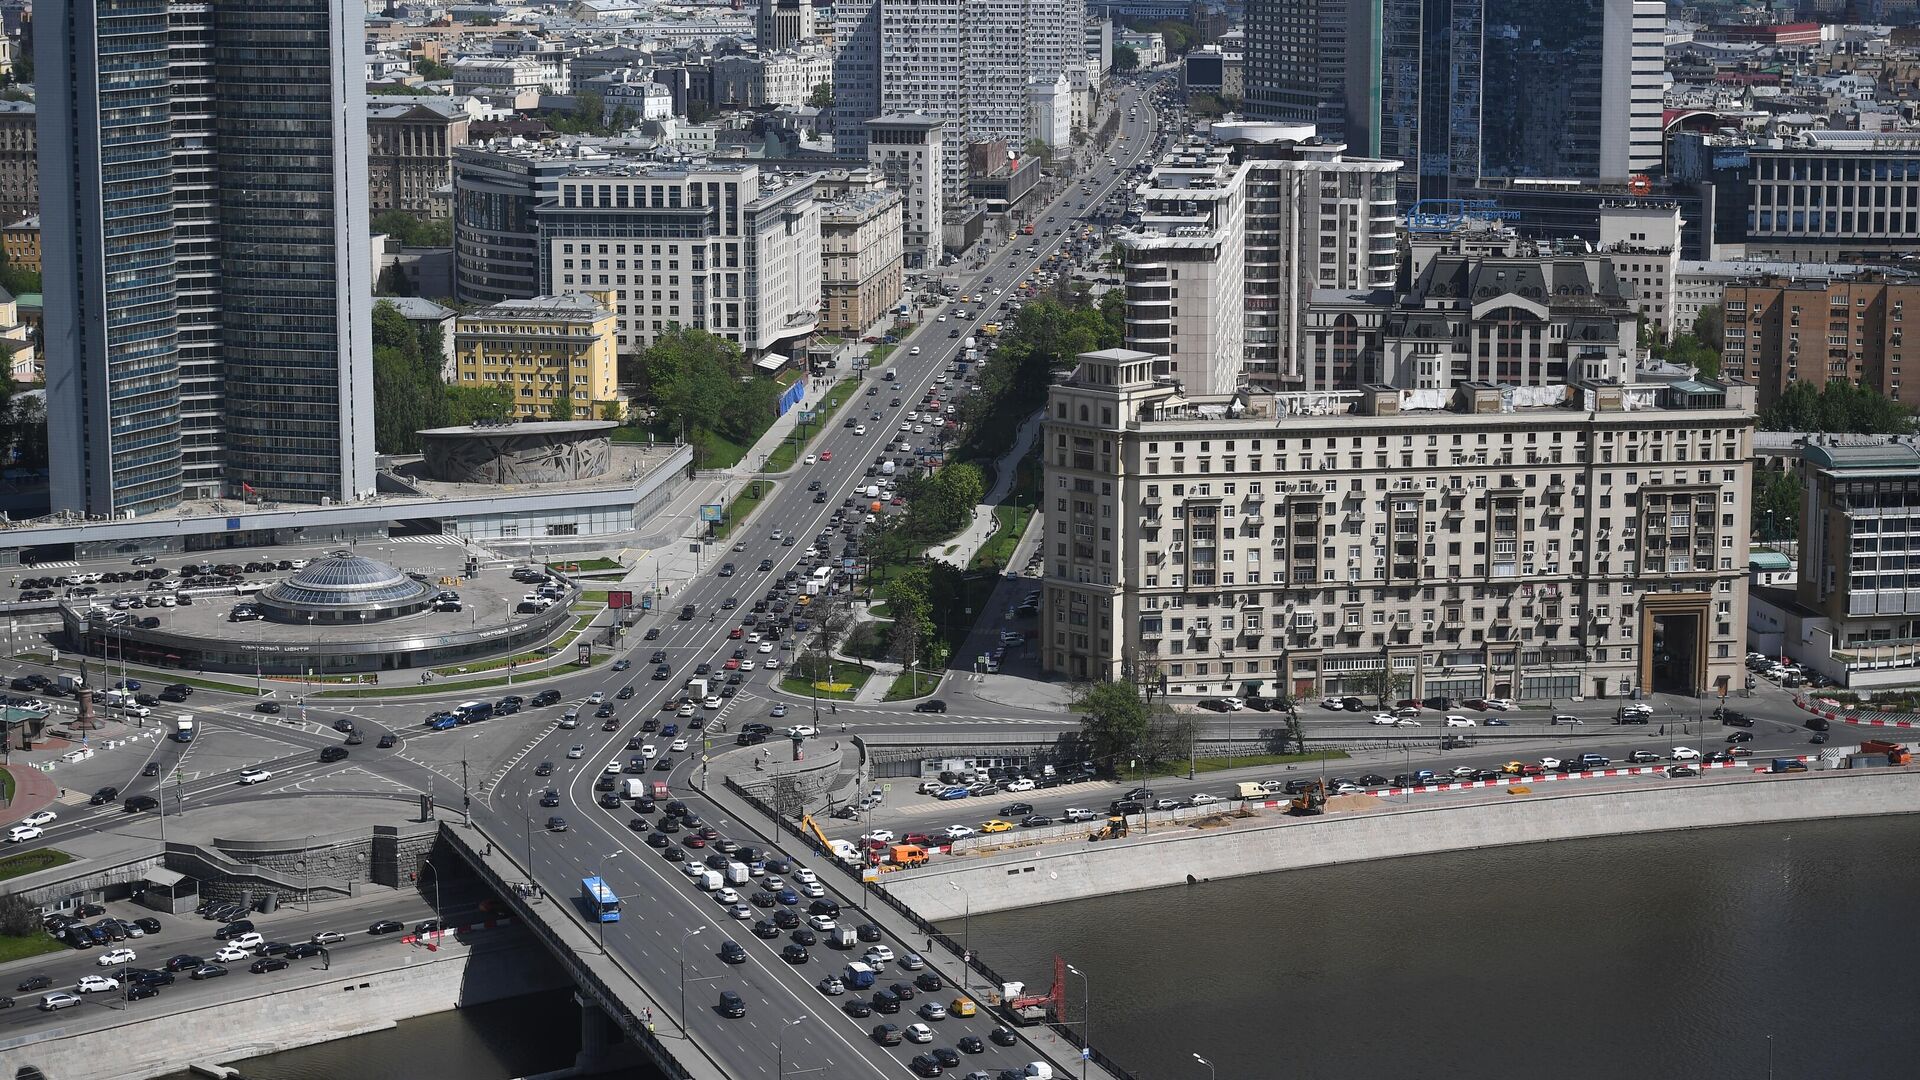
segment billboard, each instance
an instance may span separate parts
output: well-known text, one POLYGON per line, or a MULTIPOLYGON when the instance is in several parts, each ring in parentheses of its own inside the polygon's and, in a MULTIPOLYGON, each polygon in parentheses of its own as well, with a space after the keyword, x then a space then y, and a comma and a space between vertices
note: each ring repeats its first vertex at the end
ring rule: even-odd
POLYGON ((633 603, 633 592, 628 590, 610 590, 607 595, 607 604, 610 609, 623 609, 630 608, 633 603))
POLYGON ((724 507, 720 504, 703 504, 700 509, 700 518, 703 522, 714 523, 722 523, 724 516, 724 507))

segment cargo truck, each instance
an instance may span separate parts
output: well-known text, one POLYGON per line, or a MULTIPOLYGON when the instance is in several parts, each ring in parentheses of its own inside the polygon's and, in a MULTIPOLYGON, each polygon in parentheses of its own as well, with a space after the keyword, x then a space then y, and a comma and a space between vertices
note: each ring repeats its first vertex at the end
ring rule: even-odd
POLYGON ((637 778, 627 778, 623 781, 624 787, 623 796, 628 799, 638 799, 646 795, 647 781, 637 778))
POLYGON ((728 863, 725 869, 726 880, 729 885, 747 885, 751 879, 751 872, 748 866, 740 862, 735 861, 728 863))
POLYGON ((870 965, 860 961, 847 963, 844 973, 844 981, 849 989, 855 991, 872 989, 876 979, 876 973, 870 965))
POLYGON ((190 743, 195 735, 195 722, 192 714, 180 714, 176 717, 172 738, 176 741, 182 743, 190 743))
POLYGON ((697 880, 698 887, 703 891, 710 892, 716 891, 723 886, 723 878, 719 871, 705 869, 697 880))
POLYGON ((702 676, 687 680, 686 690, 690 698, 694 699, 696 702, 706 697, 708 693, 708 680, 702 676))
POLYGON ((1881 740, 1866 740, 1860 744, 1860 755, 1885 755, 1890 766, 1904 766, 1911 763, 1912 757, 1910 749, 1904 744, 1881 740))

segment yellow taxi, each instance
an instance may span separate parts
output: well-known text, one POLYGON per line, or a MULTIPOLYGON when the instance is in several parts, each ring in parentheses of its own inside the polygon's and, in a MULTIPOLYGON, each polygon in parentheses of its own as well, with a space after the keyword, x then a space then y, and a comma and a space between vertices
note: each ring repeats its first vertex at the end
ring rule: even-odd
POLYGON ((976 1004, 969 997, 961 996, 954 998, 949 1008, 949 1014, 954 1017, 961 1018, 975 1017, 977 1010, 976 1004))
POLYGON ((980 827, 983 833, 992 834, 1001 833, 1013 830, 1015 826, 1011 823, 1000 819, 994 819, 983 823, 980 827))
POLYGON ((1523 772, 1524 766, 1522 762, 1516 760, 1510 761, 1501 766, 1501 771, 1508 775, 1519 775, 1523 772))

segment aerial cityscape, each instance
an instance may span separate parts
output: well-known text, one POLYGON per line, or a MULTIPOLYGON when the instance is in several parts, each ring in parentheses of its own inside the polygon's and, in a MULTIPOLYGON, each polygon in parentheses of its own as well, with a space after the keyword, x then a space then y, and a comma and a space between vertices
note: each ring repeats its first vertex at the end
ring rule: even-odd
POLYGON ((1901 379, 1904 300, 1920 301, 1920 0, 575 0, 539 3, 0 0, 0 595, 0 1074, 11 1080, 622 1077, 650 1080, 1198 1080, 1453 1075, 1720 1078, 1906 1078, 1920 945, 1897 929, 1919 891, 1920 379, 1901 379))

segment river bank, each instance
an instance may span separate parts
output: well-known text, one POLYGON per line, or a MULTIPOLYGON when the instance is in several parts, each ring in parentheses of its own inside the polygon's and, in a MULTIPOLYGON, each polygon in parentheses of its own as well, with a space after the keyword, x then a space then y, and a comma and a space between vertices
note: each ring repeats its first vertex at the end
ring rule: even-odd
POLYGON ((1383 804, 1366 811, 1294 819, 1271 813, 1210 829, 1179 828, 1103 843, 1062 842, 982 856, 943 858, 925 869, 885 875, 880 885, 928 920, 939 921, 986 913, 1272 872, 1464 850, 1629 834, 1691 830, 1780 821, 1801 821, 1914 813, 1920 806, 1920 769, 1892 769, 1763 776, 1748 772, 1712 774, 1688 781, 1590 791, 1534 789, 1531 793, 1425 796, 1405 804, 1383 804))

